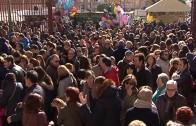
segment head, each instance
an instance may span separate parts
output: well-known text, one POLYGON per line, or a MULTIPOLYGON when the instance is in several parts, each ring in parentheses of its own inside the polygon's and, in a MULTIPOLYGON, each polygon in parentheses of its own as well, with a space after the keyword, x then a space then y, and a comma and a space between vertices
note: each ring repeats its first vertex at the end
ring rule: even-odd
POLYGON ((50 63, 57 68, 59 65, 60 60, 58 55, 56 54, 54 54, 51 56, 50 63))
POLYGON ((74 87, 68 87, 65 92, 65 94, 67 102, 79 102, 79 93, 80 93, 78 88, 74 87))
POLYGON ((16 81, 16 77, 14 73, 7 73, 5 77, 5 80, 9 83, 17 82, 16 81))
POLYGON ((112 63, 111 65, 111 59, 108 57, 104 57, 100 59, 100 64, 103 70, 107 70, 109 68, 107 67, 111 67, 112 63))
POLYGON ((132 62, 133 61, 134 53, 133 52, 128 50, 128 51, 125 52, 125 58, 128 62, 132 62))
POLYGON ((124 72, 125 75, 131 74, 134 74, 135 70, 135 65, 132 63, 130 63, 126 65, 125 68, 125 72, 124 70, 125 74, 124 72))
POLYGON ((91 69, 92 65, 91 67, 90 59, 85 56, 81 56, 79 59, 80 63, 80 67, 81 69, 85 69, 86 70, 91 69))
POLYGON ((155 63, 156 65, 156 59, 153 53, 151 53, 147 55, 146 60, 147 67, 150 66, 154 65, 155 63))
POLYGON ((184 58, 180 58, 179 61, 178 70, 182 72, 183 71, 188 68, 189 64, 187 58, 183 57, 184 58))
POLYGON ((142 68, 140 67, 144 66, 145 57, 144 54, 140 53, 136 53, 138 54, 135 54, 134 59, 134 64, 136 67, 137 68, 142 68))
POLYGON ((169 80, 169 76, 167 74, 163 73, 162 73, 158 75, 157 80, 157 87, 162 87, 166 86, 167 81, 169 80))
POLYGON ((71 73, 68 68, 64 65, 60 65, 57 69, 57 71, 59 78, 60 78, 70 75, 71 73))
POLYGON ((7 68, 11 68, 9 67, 13 66, 14 62, 14 57, 12 55, 8 55, 8 56, 4 58, 4 66, 7 68))
POLYGON ((29 71, 30 70, 37 66, 40 66, 40 62, 36 59, 35 58, 31 58, 29 61, 28 66, 29 71))
POLYGON ((168 82, 167 80, 166 87, 166 92, 168 96, 169 98, 170 96, 170 98, 174 96, 177 90, 177 82, 173 80, 169 80, 168 82))
POLYGON ((133 120, 135 121, 130 122, 128 126, 146 126, 146 125, 143 121, 137 120, 133 120))
POLYGON ((160 58, 165 61, 167 61, 169 57, 169 53, 168 50, 161 50, 160 54, 160 58))
POLYGON ((25 83, 28 88, 32 86, 33 84, 37 83, 38 79, 38 74, 35 70, 31 70, 27 72, 25 78, 25 83))
POLYGON ((92 88, 95 78, 94 72, 91 70, 87 70, 85 73, 85 79, 89 88, 92 88))
POLYGON ((32 93, 30 94, 25 98, 24 111, 28 113, 34 112, 32 113, 38 113, 41 109, 43 103, 43 99, 42 98, 39 94, 35 93, 32 93))
POLYGON ((179 122, 185 125, 189 125, 190 121, 193 117, 194 116, 193 112, 190 107, 186 106, 181 106, 183 107, 178 108, 176 112, 176 118, 177 122, 179 122))
POLYGON ((152 101, 152 94, 153 94, 152 90, 151 90, 147 88, 141 88, 143 89, 139 90, 138 97, 138 99, 146 101, 151 103, 152 101))
POLYGON ((59 98, 55 98, 52 102, 51 105, 52 107, 56 107, 57 106, 59 108, 61 108, 65 106, 66 104, 63 100, 59 98))
POLYGON ((38 81, 40 81, 43 77, 47 75, 44 69, 40 66, 37 66, 32 69, 35 70, 37 72, 38 76, 38 81))
POLYGON ((131 86, 132 89, 136 88, 137 82, 136 77, 132 74, 128 74, 123 80, 121 85, 126 89, 127 89, 131 86))
POLYGON ((72 48, 71 47, 68 51, 68 52, 67 56, 69 60, 73 60, 75 57, 75 50, 72 48))
POLYGON ((161 50, 156 50, 153 52, 156 60, 160 57, 160 54, 161 50))

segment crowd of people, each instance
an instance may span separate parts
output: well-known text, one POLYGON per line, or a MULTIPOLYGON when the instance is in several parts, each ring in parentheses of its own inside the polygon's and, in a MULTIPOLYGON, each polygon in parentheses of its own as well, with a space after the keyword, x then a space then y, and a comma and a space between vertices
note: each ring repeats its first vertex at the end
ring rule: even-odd
POLYGON ((6 22, 0 22, 0 86, 1 90, 0 94, 0 126, 66 126, 150 126, 191 125, 191 120, 194 115, 194 110, 196 87, 196 44, 190 32, 190 27, 185 23, 163 23, 162 21, 149 23, 139 20, 125 26, 113 29, 106 28, 102 28, 90 21, 74 24, 54 22, 54 30, 53 34, 49 34, 47 28, 43 31, 38 27, 29 26, 24 22, 17 22, 12 24, 12 28, 10 31, 6 22))

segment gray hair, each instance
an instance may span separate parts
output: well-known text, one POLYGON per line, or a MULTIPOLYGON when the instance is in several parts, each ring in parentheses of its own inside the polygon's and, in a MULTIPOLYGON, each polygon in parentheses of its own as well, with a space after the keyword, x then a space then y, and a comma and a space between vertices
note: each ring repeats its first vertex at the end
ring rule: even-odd
POLYGON ((159 77, 163 83, 166 84, 169 79, 169 77, 166 73, 162 73, 158 75, 158 79, 159 77))
POLYGON ((171 85, 178 87, 177 86, 177 82, 173 80, 169 80, 168 82, 167 80, 166 86, 171 85))

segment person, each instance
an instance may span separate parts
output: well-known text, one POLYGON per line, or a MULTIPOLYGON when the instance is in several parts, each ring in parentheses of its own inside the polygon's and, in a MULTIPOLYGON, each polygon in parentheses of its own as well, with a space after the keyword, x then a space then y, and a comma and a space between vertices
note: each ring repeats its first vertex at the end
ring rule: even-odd
POLYGON ((80 102, 83 104, 82 109, 83 112, 87 122, 89 122, 94 126, 120 126, 120 108, 121 110, 120 104, 120 100, 117 94, 118 91, 115 85, 115 82, 110 79, 104 79, 106 78, 102 76, 98 76, 95 80, 96 90, 96 94, 95 96, 97 100, 93 113, 88 108, 87 102, 87 98, 86 94, 84 97, 83 93, 80 93, 79 98, 80 98, 80 102))
POLYGON ((140 88, 142 86, 147 85, 151 87, 152 87, 153 80, 151 71, 146 67, 145 66, 144 61, 145 63, 145 58, 143 54, 141 53, 136 53, 138 54, 134 55, 134 64, 136 68, 136 74, 137 84, 137 88, 140 88))
POLYGON ((14 63, 14 59, 12 55, 8 55, 8 56, 4 58, 4 66, 10 70, 8 71, 14 73, 16 77, 16 81, 19 82, 21 82, 24 86, 24 81, 25 71, 19 66, 14 63))
POLYGON ((167 50, 161 50, 160 55, 161 56, 157 59, 156 63, 161 67, 163 73, 167 73, 165 74, 169 75, 169 59, 168 61, 169 57, 169 51, 167 50))
POLYGON ((85 72, 85 78, 83 82, 80 83, 84 83, 81 85, 85 85, 83 87, 83 91, 82 91, 84 95, 87 95, 87 103, 90 108, 91 111, 93 111, 96 103, 95 94, 95 86, 94 82, 95 78, 93 71, 89 70, 85 72))
POLYGON ((156 103, 157 108, 161 122, 161 126, 164 126, 169 120, 173 120, 175 119, 175 115, 176 111, 179 107, 187 105, 186 104, 186 98, 180 94, 178 93, 177 88, 177 82, 173 80, 169 80, 166 84, 166 92, 158 97, 156 103))
POLYGON ((189 99, 191 87, 192 79, 192 77, 188 67, 189 65, 188 60, 184 57, 179 59, 179 63, 178 68, 179 72, 176 73, 179 75, 179 79, 176 79, 177 85, 178 85, 178 89, 179 93, 183 95, 188 101, 186 102, 190 102, 188 104, 190 105, 192 101, 193 100, 189 99))
POLYGON ((125 125, 124 124, 125 119, 125 115, 127 110, 128 109, 134 106, 134 103, 137 99, 138 89, 136 88, 137 82, 137 81, 134 75, 130 74, 126 76, 123 80, 121 84, 123 86, 119 87, 121 102, 121 126, 125 125))
POLYGON ((25 102, 24 107, 24 109, 22 117, 22 125, 25 126, 48 126, 48 123, 46 115, 44 112, 44 111, 41 110, 43 102, 42 96, 38 95, 40 94, 34 93, 32 93, 28 95, 25 99, 24 104, 25 102))
POLYGON ((167 81, 169 80, 169 76, 167 74, 163 73, 162 73, 158 75, 157 82, 157 88, 152 97, 152 100, 155 104, 156 102, 156 101, 159 95, 160 95, 165 93, 166 85, 167 81))
POLYGON ((154 55, 155 54, 151 53, 147 55, 146 58, 146 67, 152 72, 153 80, 152 86, 153 92, 157 89, 156 81, 159 74, 162 73, 162 70, 160 66, 156 64, 156 60, 154 55))
POLYGON ((4 66, 4 59, 1 55, 0 57, 0 73, 1 71, 0 78, 0 88, 2 84, 1 82, 5 79, 5 75, 10 71, 4 66))
POLYGON ((125 120, 125 125, 123 126, 128 126, 128 124, 132 121, 136 119, 143 121, 147 126, 160 126, 160 121, 158 113, 152 109, 152 90, 151 90, 147 88, 143 88, 139 91, 138 95, 138 99, 135 102, 133 107, 127 110, 125 120))
MULTIPOLYGON (((44 92, 42 88, 42 87, 37 84, 38 76, 37 72, 33 70, 29 71, 28 71, 25 78, 25 84, 27 88, 26 88, 24 97, 23 101, 24 103, 24 99, 31 93, 36 93, 42 96, 42 99, 44 99, 44 92)), ((9 116, 8 116, 7 120, 10 125, 11 122, 15 122, 23 120, 22 119, 22 112, 18 112, 20 113, 13 114, 9 116)))
POLYGON ((79 102, 79 89, 74 87, 68 87, 65 92, 66 100, 67 105, 66 105, 61 109, 59 111, 58 118, 57 116, 57 121, 59 126, 61 125, 66 126, 85 126, 85 121, 81 108, 81 104, 79 102))
POLYGON ((103 70, 103 71, 102 75, 108 79, 110 79, 114 81, 116 86, 119 86, 120 84, 119 78, 118 75, 118 68, 112 65, 111 63, 111 59, 108 57, 104 57, 100 59, 100 65, 103 70))
POLYGON ((127 76, 127 75, 132 74, 135 76, 136 74, 136 70, 135 66, 132 62, 130 63, 125 66, 124 66, 123 79, 127 76))
MULTIPOLYGON (((8 126, 7 119, 6 117, 11 116, 9 115, 15 114, 21 111, 21 109, 15 109, 17 108, 17 104, 23 100, 24 94, 24 90, 23 86, 20 82, 16 82, 16 78, 15 74, 11 73, 7 73, 4 80, 2 81, 3 85, 3 91, 0 98, 0 108, 6 108, 5 113, 5 115, 3 119, 3 124, 4 126, 8 126)), ((18 122, 14 122, 9 125, 17 126, 20 126, 21 124, 21 123, 19 120, 18 122)))
POLYGON ((76 81, 75 77, 73 75, 67 68, 65 65, 60 65, 57 69, 59 79, 58 77, 58 87, 57 96, 62 99, 66 98, 65 97, 65 95, 64 95, 67 88, 70 86, 76 87, 77 82, 76 81))
POLYGON ((133 59, 134 53, 131 51, 129 50, 125 52, 125 55, 123 59, 118 62, 117 67, 119 68, 119 72, 118 73, 120 82, 122 82, 122 81, 124 78, 123 74, 124 76, 125 66, 126 66, 130 63, 134 62, 133 61, 133 59))
POLYGON ((191 125, 190 124, 190 122, 194 115, 193 112, 190 107, 186 106, 181 106, 183 107, 178 108, 176 112, 176 122, 177 122, 185 126, 191 125))
POLYGON ((130 122, 128 126, 146 126, 146 125, 143 121, 137 120, 133 120, 135 121, 130 122))

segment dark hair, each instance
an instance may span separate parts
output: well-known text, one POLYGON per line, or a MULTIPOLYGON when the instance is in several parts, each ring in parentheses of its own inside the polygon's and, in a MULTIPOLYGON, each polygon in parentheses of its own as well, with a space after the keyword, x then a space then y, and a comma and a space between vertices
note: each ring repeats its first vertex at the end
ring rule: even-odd
POLYGON ((113 64, 111 64, 111 59, 108 57, 104 57, 103 56, 102 61, 107 67, 109 67, 113 64))
POLYGON ((178 108, 176 112, 176 120, 184 124, 185 125, 189 125, 190 120, 192 119, 194 115, 193 112, 190 107, 186 106, 181 106, 183 107, 178 108))
POLYGON ((187 65, 187 68, 189 64, 187 58, 186 57, 182 57, 181 59, 180 57, 180 61, 181 61, 185 64, 183 65, 187 65))
POLYGON ((30 60, 29 58, 29 62, 33 64, 34 67, 39 66, 40 66, 40 62, 36 59, 35 58, 31 58, 30 60))
POLYGON ((78 88, 74 87, 68 87, 65 92, 67 97, 71 98, 69 100, 69 102, 79 102, 79 93, 80 93, 78 88))
POLYGON ((38 74, 35 70, 31 70, 27 72, 26 75, 27 80, 28 79, 33 83, 37 83, 38 79, 38 74))
POLYGON ((87 70, 85 73, 85 78, 87 78, 91 76, 93 76, 95 78, 94 72, 91 70, 87 70))
POLYGON ((44 69, 40 66, 37 66, 32 69, 35 70, 37 72, 38 76, 38 81, 40 81, 45 75, 46 77, 46 73, 44 69))
POLYGON ((7 73, 5 77, 5 81, 6 80, 9 82, 16 82, 16 77, 14 73, 7 73))
POLYGON ((43 100, 41 96, 42 95, 40 95, 36 93, 32 93, 30 94, 25 98, 24 111, 30 113, 31 112, 36 113, 40 111, 42 106, 43 100))
POLYGON ((149 65, 147 61, 149 57, 152 57, 153 59, 153 65, 156 64, 156 59, 154 53, 151 53, 147 55, 146 58, 146 64, 147 68, 149 65))
POLYGON ((16 51, 13 53, 13 57, 17 58, 21 56, 21 53, 18 51, 16 51))
POLYGON ((8 55, 7 58, 6 56, 4 60, 8 61, 6 62, 11 62, 13 64, 14 63, 14 59, 12 55, 8 55))
POLYGON ((142 65, 143 63, 144 65, 145 57, 143 53, 137 53, 137 55, 136 53, 134 57, 138 57, 139 61, 142 61, 142 65))
POLYGON ((142 46, 138 48, 138 51, 144 54, 144 56, 147 56, 148 52, 148 50, 147 46, 142 46))
POLYGON ((82 55, 79 59, 80 61, 80 68, 83 69, 88 70, 89 68, 89 71, 92 67, 92 66, 89 59, 85 56, 82 55))

